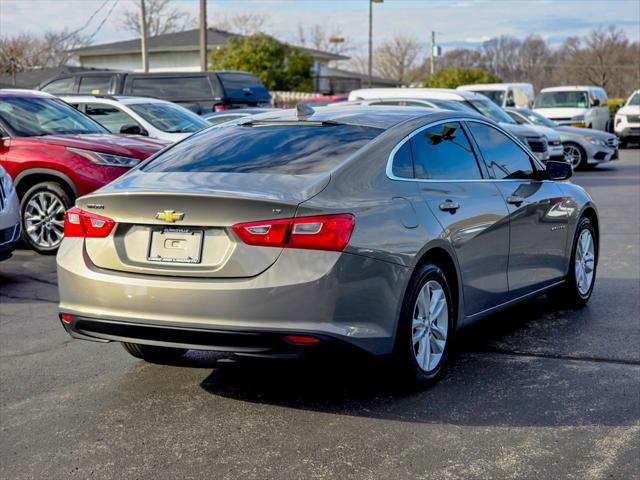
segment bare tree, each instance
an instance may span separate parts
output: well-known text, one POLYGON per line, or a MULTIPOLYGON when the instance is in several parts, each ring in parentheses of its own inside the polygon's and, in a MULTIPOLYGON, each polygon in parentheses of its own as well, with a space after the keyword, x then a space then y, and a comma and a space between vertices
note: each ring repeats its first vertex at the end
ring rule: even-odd
POLYGON ((52 31, 45 32, 41 42, 45 57, 44 64, 47 66, 58 66, 65 65, 74 55, 74 50, 88 45, 90 41, 88 37, 79 34, 75 32, 70 32, 66 29, 58 32, 52 31))
POLYGON ((410 84, 420 79, 423 75, 420 67, 422 64, 423 49, 416 38, 400 34, 396 34, 391 40, 385 42, 375 49, 373 62, 375 73, 385 78, 393 79, 405 84, 410 84))
POLYGON ((251 35, 264 32, 268 17, 262 13, 252 12, 241 12, 233 15, 216 19, 211 23, 216 29, 227 31, 241 35, 251 35))
POLYGON ((348 52, 352 49, 350 40, 343 35, 341 28, 336 24, 329 29, 326 25, 315 24, 307 28, 299 23, 298 28, 297 43, 302 46, 324 51, 331 52, 337 54, 344 54, 348 52))
MULTIPOLYGON (((180 31, 191 28, 195 28, 197 25, 195 18, 188 12, 180 8, 171 8, 170 0, 145 0, 145 5, 147 29, 148 36, 153 36, 180 31)), ((140 13, 137 5, 129 9, 124 12, 121 19, 122 29, 136 34, 140 36, 140 13)))

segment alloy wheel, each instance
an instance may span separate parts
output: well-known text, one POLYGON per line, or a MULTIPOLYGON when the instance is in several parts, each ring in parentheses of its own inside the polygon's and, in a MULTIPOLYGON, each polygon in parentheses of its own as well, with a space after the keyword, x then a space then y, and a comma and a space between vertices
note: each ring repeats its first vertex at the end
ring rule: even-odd
POLYGON ((448 331, 449 310, 445 292, 439 282, 430 279, 421 289, 417 296, 413 312, 412 329, 412 341, 414 356, 420 368, 426 372, 431 372, 439 366, 446 346, 448 331))
POLYGON ((577 146, 571 145, 567 145, 563 147, 563 153, 565 161, 571 165, 573 169, 579 168, 582 158, 582 154, 580 150, 577 146))
POLYGON ((593 238, 590 230, 584 229, 580 234, 577 242, 575 256, 575 274, 577 289, 581 296, 587 295, 591 287, 593 282, 595 262, 595 248, 593 238))
POLYGON ((32 196, 28 201, 24 210, 23 227, 30 240, 36 245, 43 249, 52 249, 57 247, 60 243, 63 236, 65 207, 63 201, 56 194, 46 191, 39 191, 32 196))

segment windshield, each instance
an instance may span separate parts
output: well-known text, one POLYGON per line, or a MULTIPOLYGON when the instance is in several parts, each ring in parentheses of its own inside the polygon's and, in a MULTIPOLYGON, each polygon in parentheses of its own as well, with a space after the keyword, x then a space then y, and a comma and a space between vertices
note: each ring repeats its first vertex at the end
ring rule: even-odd
POLYGON ((474 90, 474 92, 481 94, 487 97, 497 105, 501 107, 504 105, 505 90, 474 90))
POLYGON ((216 172, 290 174, 294 175, 319 173, 329 171, 381 133, 382 129, 367 127, 347 125, 313 126, 303 125, 282 125, 273 124, 256 126, 233 125, 216 127, 197 134, 167 150, 145 166, 143 170, 153 172, 216 172))
POLYGON ((551 91, 547 92, 541 92, 536 99, 534 105, 535 108, 588 108, 589 104, 588 97, 588 93, 585 91, 551 91))
POLYGON ((0 117, 18 136, 25 137, 58 134, 95 134, 110 133, 106 129, 71 106, 57 99, 49 98, 21 97, 5 97, 0 99, 0 117))
POLYGON ((627 103, 628 106, 640 106, 640 92, 637 92, 631 96, 627 103))
POLYGON ((522 115, 534 125, 542 126, 552 128, 556 128, 558 125, 554 122, 538 113, 531 110, 523 110, 519 112, 522 115))
POLYGON ((169 103, 141 103, 139 104, 128 104, 129 108, 139 115, 153 126, 164 132, 171 133, 193 133, 209 126, 207 122, 194 113, 182 107, 169 103))
POLYGON ((504 123, 515 124, 516 122, 500 108, 491 101, 482 99, 473 99, 471 100, 467 100, 467 103, 471 105, 478 112, 496 122, 500 123, 504 123))

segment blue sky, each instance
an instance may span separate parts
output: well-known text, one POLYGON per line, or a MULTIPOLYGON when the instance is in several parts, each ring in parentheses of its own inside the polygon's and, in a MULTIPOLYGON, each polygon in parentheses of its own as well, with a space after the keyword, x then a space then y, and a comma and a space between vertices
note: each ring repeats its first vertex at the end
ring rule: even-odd
MULTIPOLYGON (((426 45, 430 42, 430 30, 437 30, 439 42, 445 49, 460 46, 476 46, 492 36, 506 34, 523 37, 536 32, 556 45, 568 36, 585 34, 593 28, 613 24, 623 29, 631 40, 640 41, 640 0, 448 0, 385 0, 383 4, 374 4, 374 42, 390 39, 396 32, 413 35, 426 45)), ((208 4, 209 18, 231 15, 237 12, 258 11, 267 15, 267 31, 283 40, 294 41, 297 37, 298 25, 308 26, 318 23, 330 27, 336 24, 357 50, 366 48, 368 29, 368 0, 209 0, 208 4)), ((45 29, 79 28, 104 1, 109 2, 83 32, 93 33, 116 0, 0 0, 0 34, 38 33, 45 29)), ((101 43, 131 38, 131 34, 120 29, 119 20, 124 10, 136 7, 138 0, 119 0, 111 15, 95 38, 94 43, 101 43)), ((174 0, 175 6, 197 15, 197 0, 174 0)))

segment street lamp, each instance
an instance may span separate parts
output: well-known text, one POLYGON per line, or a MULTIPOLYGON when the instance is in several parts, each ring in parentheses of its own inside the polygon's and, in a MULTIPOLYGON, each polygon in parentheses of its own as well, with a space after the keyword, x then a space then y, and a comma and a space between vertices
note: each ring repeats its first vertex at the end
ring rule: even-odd
POLYGON ((369 0, 369 40, 368 63, 368 87, 372 87, 372 22, 373 16, 372 18, 373 6, 372 8, 373 3, 383 3, 384 0, 369 0))

